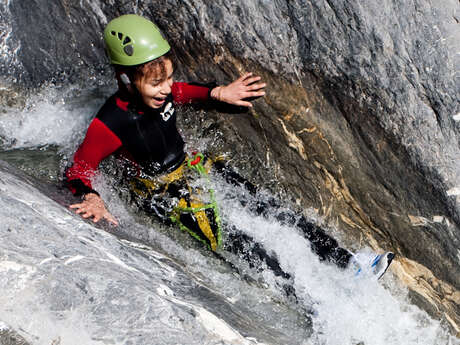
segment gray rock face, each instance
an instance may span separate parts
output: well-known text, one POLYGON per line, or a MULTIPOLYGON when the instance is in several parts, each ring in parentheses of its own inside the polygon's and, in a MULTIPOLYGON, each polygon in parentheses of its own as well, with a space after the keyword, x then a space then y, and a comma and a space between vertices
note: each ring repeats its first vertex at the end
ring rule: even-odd
MULTIPOLYGON (((215 291, 210 287, 208 278, 195 276, 181 262, 140 243, 122 239, 96 228, 40 192, 26 176, 15 176, 16 170, 0 160, 0 232, 2 240, 0 247, 0 343, 5 345, 114 344, 239 344, 248 345, 279 344, 301 344, 309 330, 300 328, 294 313, 272 302, 258 300, 262 289, 252 293, 256 299, 252 301, 239 297, 254 288, 241 281, 233 280, 231 270, 227 272, 231 287, 229 291, 235 298, 228 298, 222 290, 215 291), (282 316, 284 322, 282 330, 276 325, 282 316), (240 293, 239 283, 243 283, 240 293)), ((192 250, 187 256, 190 261, 201 260, 192 250)), ((220 272, 224 277, 227 269, 221 265, 220 272)), ((208 258, 204 264, 212 265, 212 258, 208 258)), ((127 225, 132 233, 136 225, 127 225)), ((154 242, 161 243, 161 234, 154 242)))
MULTIPOLYGON (((104 21, 104 17, 100 11, 98 6, 87 3, 86 9, 67 1, 43 3, 39 1, 14 1, 0 9, 11 34, 4 41, 5 45, 16 52, 14 58, 21 62, 15 71, 15 79, 32 86, 45 81, 62 82, 74 81, 78 78, 89 78, 103 63, 105 56, 101 38, 100 21, 104 21)), ((11 64, 7 64, 1 69, 5 71, 11 64)))
POLYGON ((254 179, 277 182, 266 186, 281 189, 302 207, 316 209, 326 222, 343 232, 344 242, 351 246, 363 241, 373 246, 395 251, 400 258, 398 269, 402 278, 407 272, 416 282, 411 286, 418 299, 438 301, 436 315, 448 314, 453 323, 459 323, 460 266, 458 262, 460 243, 460 202, 458 192, 460 185, 460 124, 458 120, 460 87, 458 76, 460 40, 458 26, 460 4, 456 1, 408 1, 353 2, 335 0, 321 1, 269 1, 265 0, 237 1, 122 1, 69 3, 65 1, 41 2, 14 1, 0 5, 0 15, 9 34, 1 36, 2 72, 9 73, 8 64, 13 64, 12 72, 25 84, 36 85, 64 72, 64 80, 84 80, 105 62, 101 33, 107 21, 119 14, 137 12, 155 20, 163 30, 176 51, 179 75, 188 80, 216 80, 221 83, 228 82, 244 71, 253 71, 262 75, 269 85, 267 97, 255 102, 255 109, 246 114, 227 116, 213 115, 225 136, 226 147, 251 166, 254 179))

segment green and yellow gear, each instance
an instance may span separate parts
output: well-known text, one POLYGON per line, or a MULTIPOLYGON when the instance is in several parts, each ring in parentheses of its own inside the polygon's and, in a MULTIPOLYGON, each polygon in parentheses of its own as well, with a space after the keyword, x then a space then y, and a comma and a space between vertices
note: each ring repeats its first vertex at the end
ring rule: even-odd
POLYGON ((151 179, 141 178, 136 177, 131 182, 131 190, 139 197, 146 199, 156 196, 167 195, 170 184, 178 183, 184 183, 188 189, 188 194, 179 198, 178 204, 174 205, 172 212, 169 215, 169 219, 183 230, 187 232, 193 237, 215 251, 221 246, 221 224, 218 207, 214 196, 214 192, 210 187, 207 191, 210 196, 210 202, 206 203, 202 201, 199 195, 199 190, 192 190, 186 180, 185 175, 185 169, 194 170, 207 179, 212 165, 212 160, 208 159, 203 165, 203 154, 197 154, 191 159, 187 160, 175 170, 168 174, 151 179))

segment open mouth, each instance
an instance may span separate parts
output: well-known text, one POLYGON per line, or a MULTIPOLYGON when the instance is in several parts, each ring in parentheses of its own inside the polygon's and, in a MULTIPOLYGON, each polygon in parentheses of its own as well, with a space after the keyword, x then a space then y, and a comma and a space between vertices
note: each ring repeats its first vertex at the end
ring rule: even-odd
POLYGON ((166 98, 157 97, 153 97, 153 101, 154 99, 155 103, 160 104, 164 103, 164 102, 166 98))

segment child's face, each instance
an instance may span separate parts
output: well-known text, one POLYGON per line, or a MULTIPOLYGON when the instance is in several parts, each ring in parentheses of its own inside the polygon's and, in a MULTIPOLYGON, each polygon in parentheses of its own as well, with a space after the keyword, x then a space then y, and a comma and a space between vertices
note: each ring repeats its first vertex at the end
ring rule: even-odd
POLYGON ((143 102, 148 106, 155 109, 160 108, 163 106, 166 97, 171 93, 171 89, 173 82, 173 66, 171 60, 165 58, 164 64, 165 72, 167 73, 162 73, 160 68, 158 68, 158 72, 148 76, 143 76, 138 79, 134 82, 137 88, 141 95, 143 102))

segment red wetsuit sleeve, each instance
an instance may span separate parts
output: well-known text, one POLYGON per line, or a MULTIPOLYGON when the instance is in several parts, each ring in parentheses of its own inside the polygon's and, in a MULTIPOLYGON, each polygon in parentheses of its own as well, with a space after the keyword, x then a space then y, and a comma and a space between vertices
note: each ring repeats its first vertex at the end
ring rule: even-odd
POLYGON ((179 104, 185 104, 195 102, 203 102, 209 100, 209 96, 210 88, 205 86, 195 85, 190 84, 182 82, 175 82, 172 86, 172 93, 174 101, 179 104))
POLYGON ((66 170, 66 175, 69 187, 74 194, 79 195, 92 191, 91 179, 96 173, 99 163, 105 158, 117 150, 122 144, 120 139, 101 121, 96 117, 91 123, 88 129, 84 140, 75 154, 72 166, 66 170))

